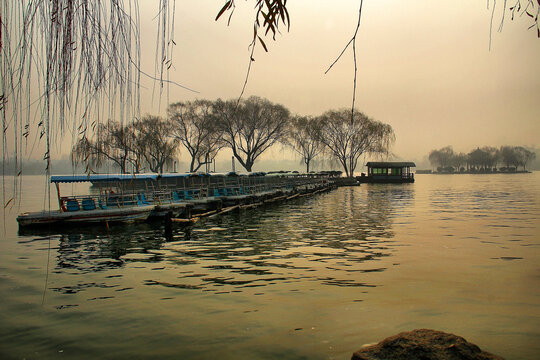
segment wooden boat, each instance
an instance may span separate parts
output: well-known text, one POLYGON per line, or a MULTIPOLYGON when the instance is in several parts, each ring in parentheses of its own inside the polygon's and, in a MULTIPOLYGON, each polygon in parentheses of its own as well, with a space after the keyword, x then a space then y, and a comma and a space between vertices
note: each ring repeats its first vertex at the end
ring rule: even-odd
POLYGON ((155 206, 144 202, 142 193, 128 192, 120 181, 113 190, 112 182, 119 179, 103 175, 95 176, 74 175, 76 176, 51 176, 50 182, 55 184, 57 191, 59 210, 47 210, 36 212, 23 212, 17 218, 20 227, 35 226, 51 224, 61 224, 65 225, 74 224, 87 224, 142 221, 146 220, 155 206), (100 189, 98 194, 94 194, 79 196, 61 196, 59 183, 91 182, 95 185, 101 181, 108 184, 104 189, 100 189))

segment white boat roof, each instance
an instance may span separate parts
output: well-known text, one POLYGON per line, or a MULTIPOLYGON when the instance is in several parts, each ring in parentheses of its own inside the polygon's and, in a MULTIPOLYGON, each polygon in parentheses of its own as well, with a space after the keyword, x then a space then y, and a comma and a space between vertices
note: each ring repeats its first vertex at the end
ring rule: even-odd
POLYGON ((231 176, 236 176, 236 173, 212 173, 199 172, 195 173, 165 173, 161 174, 153 173, 127 174, 89 174, 67 175, 52 175, 50 181, 52 183, 65 183, 88 182, 96 183, 99 182, 115 182, 138 181, 151 180, 156 181, 162 179, 184 178, 191 177, 195 177, 224 176, 224 175, 231 176))
POLYGON ((191 176, 194 174, 184 173, 158 174, 151 173, 146 174, 93 174, 71 175, 52 175, 50 181, 52 183, 64 183, 87 182, 121 182, 130 181, 157 180, 161 178, 181 178, 191 176))

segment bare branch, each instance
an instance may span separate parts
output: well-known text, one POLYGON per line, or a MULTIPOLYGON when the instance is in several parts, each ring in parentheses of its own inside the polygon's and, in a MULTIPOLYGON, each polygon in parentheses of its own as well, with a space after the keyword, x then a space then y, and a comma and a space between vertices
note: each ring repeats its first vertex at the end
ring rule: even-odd
POLYGON ((354 73, 353 86, 352 104, 351 111, 351 123, 354 116, 355 106, 356 93, 357 73, 357 67, 356 44, 356 39, 360 25, 361 21, 362 10, 363 4, 363 0, 360 0, 360 4, 359 7, 357 24, 353 35, 347 43, 339 55, 329 67, 325 72, 326 75, 332 68, 340 59, 350 45, 352 44, 353 48, 354 73))

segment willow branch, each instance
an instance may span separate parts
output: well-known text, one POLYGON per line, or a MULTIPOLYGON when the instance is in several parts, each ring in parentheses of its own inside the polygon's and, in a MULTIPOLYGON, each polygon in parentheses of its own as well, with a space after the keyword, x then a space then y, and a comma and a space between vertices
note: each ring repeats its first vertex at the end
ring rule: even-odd
POLYGON ((362 10, 363 4, 363 0, 361 0, 360 3, 358 15, 358 19, 356 27, 353 35, 347 43, 339 55, 329 67, 325 72, 326 75, 340 59, 347 49, 352 43, 353 53, 354 69, 353 90, 352 101, 351 118, 351 122, 353 121, 354 115, 355 100, 356 96, 357 72, 357 67, 356 44, 356 40, 361 21, 362 10))

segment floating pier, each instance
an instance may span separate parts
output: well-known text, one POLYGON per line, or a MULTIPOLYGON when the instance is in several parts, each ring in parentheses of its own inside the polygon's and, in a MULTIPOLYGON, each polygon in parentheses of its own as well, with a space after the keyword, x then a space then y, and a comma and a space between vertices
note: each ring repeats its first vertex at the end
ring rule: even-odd
POLYGON ((147 174, 133 174, 51 176, 51 183, 56 185, 59 209, 47 211, 20 214, 17 218, 20 227, 57 224, 62 226, 117 222, 138 221, 159 221, 164 220, 168 223, 189 224, 196 222, 200 217, 215 216, 237 210, 254 208, 265 204, 288 200, 330 190, 336 187, 340 172, 299 173, 295 172, 279 172, 269 173, 259 172, 242 174, 231 172, 227 173, 147 174), (63 196, 60 190, 60 183, 88 182, 92 184, 90 194, 81 195, 63 196))

